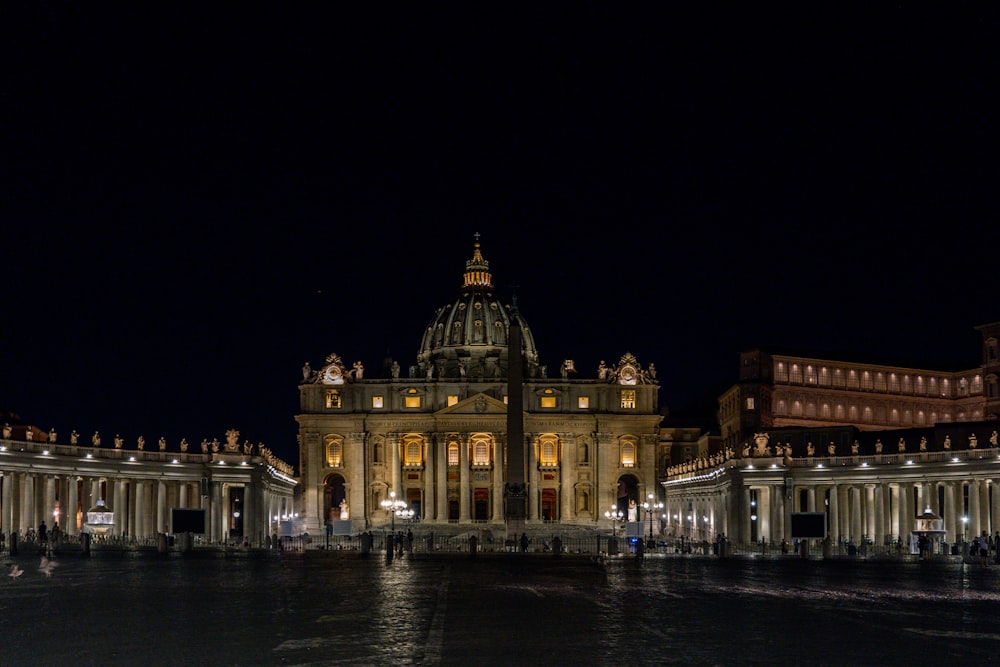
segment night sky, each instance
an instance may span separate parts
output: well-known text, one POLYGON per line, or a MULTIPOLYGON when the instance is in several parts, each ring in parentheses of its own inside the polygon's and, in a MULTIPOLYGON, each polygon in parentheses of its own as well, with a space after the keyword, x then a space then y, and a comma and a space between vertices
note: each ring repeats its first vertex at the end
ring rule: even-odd
POLYGON ((815 10, 693 12, 583 2, 512 8, 508 4, 379 5, 367 13, 326 5, 186 5, 21 3, 1 8, 0 154, 0 406, 45 429, 134 440, 223 438, 229 427, 298 465, 295 416, 303 361, 318 369, 331 351, 375 377, 387 353, 408 368, 434 311, 454 299, 477 231, 500 294, 508 301, 512 288, 552 378, 564 358, 574 358, 581 377, 595 377, 598 362, 633 352, 644 367, 655 363, 671 425, 711 426, 717 396, 737 378, 739 352, 754 347, 939 370, 968 370, 981 362, 979 324, 998 321, 998 14, 986 3, 925 9, 902 5, 815 10))

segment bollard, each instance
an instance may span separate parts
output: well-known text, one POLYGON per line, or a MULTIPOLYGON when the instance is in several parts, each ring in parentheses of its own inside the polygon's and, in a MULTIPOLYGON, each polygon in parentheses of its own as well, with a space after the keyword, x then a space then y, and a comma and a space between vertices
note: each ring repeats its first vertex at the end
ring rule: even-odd
POLYGON ((158 533, 158 540, 157 544, 158 548, 158 553, 165 554, 168 550, 168 546, 167 535, 164 533, 158 533))
POLYGON ((80 536, 81 547, 83 555, 88 556, 90 555, 91 536, 89 532, 83 532, 80 536))
POLYGON ((470 557, 475 558, 477 553, 478 545, 478 538, 474 535, 469 536, 469 545, 470 557))
POLYGON ((562 550, 562 545, 560 537, 557 536, 553 538, 552 545, 552 549, 555 557, 560 557, 562 550))

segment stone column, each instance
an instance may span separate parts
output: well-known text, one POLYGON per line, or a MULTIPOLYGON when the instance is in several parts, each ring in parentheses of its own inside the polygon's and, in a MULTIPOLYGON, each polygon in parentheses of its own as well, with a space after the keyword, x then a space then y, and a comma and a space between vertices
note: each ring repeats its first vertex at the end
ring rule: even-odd
POLYGON ((79 511, 78 486, 78 479, 76 475, 70 475, 68 479, 68 495, 67 515, 65 528, 67 535, 79 535, 79 528, 77 522, 77 515, 79 511))
POLYGON ((856 546, 860 544, 863 532, 862 523, 861 498, 861 489, 856 485, 852 485, 849 490, 850 496, 850 539, 852 544, 856 546))
POLYGON ((886 485, 880 482, 876 484, 873 490, 874 500, 874 524, 873 539, 876 545, 884 545, 886 532, 885 509, 885 499, 886 485))
POLYGON ((890 502, 886 505, 889 512, 889 533, 891 538, 894 539, 900 534, 900 496, 902 495, 900 491, 900 485, 893 485, 889 487, 889 498, 890 502))
POLYGON ((982 480, 979 484, 980 488, 980 533, 985 532, 990 534, 990 491, 989 486, 986 480, 982 480))
POLYGON ((222 493, 221 482, 215 481, 210 482, 210 497, 208 513, 211 519, 211 535, 210 539, 214 541, 223 541, 226 537, 225 525, 223 521, 222 493))
POLYGON ((435 488, 434 481, 436 476, 435 465, 436 461, 435 450, 434 434, 430 433, 424 433, 424 470, 422 479, 423 481, 423 499, 421 505, 422 521, 426 520, 433 521, 436 516, 435 488))
POLYGON ((936 500, 932 495, 932 483, 924 481, 920 488, 920 505, 914 509, 917 516, 922 515, 925 509, 929 508, 933 511, 935 511, 936 500))
POLYGON ((140 538, 147 536, 147 530, 144 518, 146 509, 145 498, 145 489, 146 483, 142 480, 137 479, 133 482, 135 489, 135 507, 133 525, 131 532, 131 537, 140 538))
POLYGON ((0 476, 0 484, 2 484, 2 498, 0 498, 0 531, 6 536, 12 532, 13 520, 14 516, 13 511, 13 495, 12 491, 13 487, 14 477, 13 473, 8 472, 0 476))
POLYGON ((915 505, 914 500, 915 493, 913 483, 911 482, 904 482, 901 489, 900 516, 900 534, 904 542, 904 548, 909 542, 910 536, 913 526, 913 509, 915 505))
POLYGON ((161 534, 167 532, 166 508, 167 507, 166 490, 166 483, 163 479, 157 481, 157 493, 155 517, 156 517, 156 533, 161 534))
POLYGON ((189 483, 185 482, 180 482, 178 489, 178 507, 183 508, 189 508, 188 499, 189 483))
POLYGON ((492 506, 492 521, 499 522, 504 522, 504 493, 503 472, 504 468, 503 463, 503 441, 502 437, 495 434, 493 440, 493 444, 492 461, 493 465, 492 506))
POLYGON ((829 523, 828 532, 834 545, 835 544, 840 544, 842 533, 840 519, 840 486, 835 484, 830 487, 829 523))
MULTIPOLYGON (((742 495, 743 503, 743 510, 740 514, 740 527, 739 544, 750 544, 753 537, 751 527, 752 522, 751 515, 755 509, 751 506, 752 499, 751 488, 748 486, 744 486, 742 495)), ((686 509, 681 512, 683 518, 685 517, 686 509)))
POLYGON ((781 540, 786 537, 784 515, 785 517, 783 485, 773 485, 771 488, 771 495, 774 500, 773 505, 773 530, 772 534, 774 542, 780 545, 781 540))
POLYGON ((471 516, 470 511, 470 477, 469 438, 468 433, 462 433, 460 437, 459 448, 459 520, 461 524, 470 521, 471 516))
POLYGON ((993 535, 1000 530, 1000 478, 993 478, 991 485, 991 493, 992 497, 990 506, 991 508, 991 530, 993 535))
POLYGON ((979 492, 980 482, 974 479, 969 482, 968 495, 969 510, 968 515, 968 533, 967 538, 971 541, 972 537, 980 535, 980 496, 979 492))
POLYGON ((24 533, 30 529, 38 527, 34 522, 34 510, 35 506, 34 497, 34 486, 35 476, 29 473, 25 473, 23 478, 21 516, 20 527, 24 533))
POLYGON ((243 531, 244 537, 249 538, 252 544, 256 544, 259 536, 257 531, 259 531, 256 512, 257 512, 257 504, 253 495, 257 486, 251 483, 244 487, 243 514, 244 512, 243 531))
MULTIPOLYGON (((366 432, 354 432, 348 434, 347 442, 350 453, 350 472, 345 493, 348 500, 352 522, 355 517, 370 518, 373 511, 382 509, 379 507, 368 507, 369 492, 368 487, 368 481, 365 476, 366 468, 365 462, 366 458, 365 450, 368 437, 366 432)), ((325 530, 325 521, 327 517, 319 516, 323 509, 324 495, 318 488, 316 511, 320 519, 316 530, 325 530)), ((322 480, 318 480, 321 488, 322 480)))
POLYGON ((876 514, 875 501, 875 486, 867 483, 864 487, 864 524, 863 533, 870 539, 874 541, 876 533, 876 523, 875 518, 876 514))
POLYGON ((387 434, 386 441, 388 449, 389 481, 391 491, 396 491, 396 498, 402 498, 400 486, 400 482, 401 462, 399 449, 400 445, 399 435, 396 433, 387 434))
POLYGON ((816 512, 816 487, 814 484, 810 484, 807 488, 807 512, 816 512))
POLYGON ((55 520, 54 516, 56 493, 56 487, 55 489, 56 480, 53 475, 46 475, 44 478, 45 482, 44 489, 44 502, 42 510, 42 517, 50 531, 54 526, 55 520))
POLYGON ((956 543, 961 532, 960 527, 960 519, 956 511, 955 494, 955 483, 951 482, 944 482, 944 506, 942 516, 946 532, 944 540, 950 543, 956 543))
POLYGON ((116 504, 114 514, 114 533, 119 536, 128 532, 128 526, 127 503, 123 501, 126 496, 126 488, 127 480, 121 477, 117 481, 116 504))
POLYGON ((536 522, 540 520, 540 497, 541 487, 539 479, 538 450, 537 433, 533 433, 525 436, 526 440, 525 446, 528 462, 528 486, 527 490, 528 500, 528 520, 536 522))
MULTIPOLYGON (((575 518, 575 509, 574 474, 576 458, 576 448, 571 434, 561 433, 559 440, 560 454, 559 458, 560 484, 559 492, 560 508, 559 518, 561 522, 575 518)), ((659 495, 654 492, 654 499, 659 495)), ((655 478, 655 465, 654 467, 654 480, 655 478)))
MULTIPOLYGON (((449 517, 448 506, 448 470, 449 464, 447 454, 448 439, 447 434, 439 434, 436 443, 439 464, 437 468, 436 485, 437 521, 441 523, 447 523, 449 517)), ((502 461, 498 461, 497 465, 502 471, 502 461)))
MULTIPOLYGON (((758 489, 758 505, 757 509, 759 529, 758 539, 762 539, 766 542, 773 539, 771 520, 770 486, 763 486, 758 489)), ((699 514, 699 525, 703 525, 703 519, 704 513, 699 514)))

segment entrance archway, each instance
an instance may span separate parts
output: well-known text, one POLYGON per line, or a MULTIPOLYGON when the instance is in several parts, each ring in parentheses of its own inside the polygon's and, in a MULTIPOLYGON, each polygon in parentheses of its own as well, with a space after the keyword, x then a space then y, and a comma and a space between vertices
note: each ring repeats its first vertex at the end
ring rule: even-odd
POLYGON ((334 474, 327 477, 324 483, 324 499, 323 516, 327 522, 340 519, 340 505, 346 498, 345 480, 340 474, 334 474))
POLYGON ((629 474, 619 477, 616 502, 617 506, 625 515, 626 521, 635 519, 629 516, 628 511, 630 507, 636 507, 640 505, 639 486, 638 480, 634 475, 629 474))

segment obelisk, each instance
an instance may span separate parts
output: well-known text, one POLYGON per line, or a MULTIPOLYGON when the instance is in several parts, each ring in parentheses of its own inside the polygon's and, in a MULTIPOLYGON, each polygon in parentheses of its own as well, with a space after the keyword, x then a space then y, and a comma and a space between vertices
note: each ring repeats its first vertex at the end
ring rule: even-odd
POLYGON ((517 540, 520 534, 524 532, 526 513, 525 462, 524 449, 523 384, 524 365, 521 344, 522 337, 515 295, 512 301, 508 339, 507 461, 507 475, 504 489, 505 517, 507 529, 507 539, 517 540))

